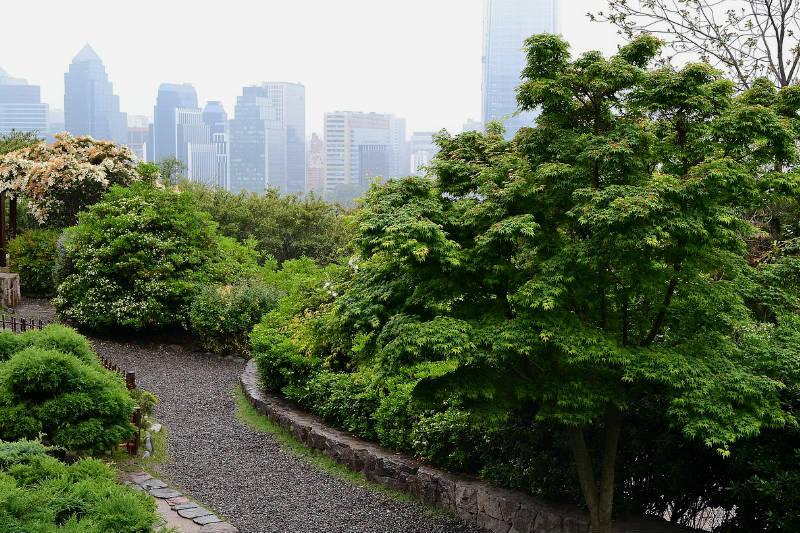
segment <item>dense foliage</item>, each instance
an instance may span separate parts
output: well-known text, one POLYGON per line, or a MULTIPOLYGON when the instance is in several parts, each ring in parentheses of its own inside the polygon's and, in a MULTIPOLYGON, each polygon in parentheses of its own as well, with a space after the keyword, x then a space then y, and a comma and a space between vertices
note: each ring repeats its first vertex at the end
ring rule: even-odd
POLYGON ((0 438, 5 440, 32 439, 42 435, 48 442, 67 449, 83 453, 98 453, 108 450, 129 439, 133 432, 130 419, 134 404, 122 379, 116 374, 105 370, 91 351, 85 338, 66 327, 54 325, 39 331, 32 331, 17 335, 6 332, 0 333, 0 344, 5 362, 0 363, 0 438))
POLYGON ((199 337, 207 350, 220 354, 245 355, 249 353, 249 335, 253 328, 265 314, 276 307, 280 294, 275 288, 262 282, 251 282, 242 284, 210 285, 200 290, 192 302, 189 315, 191 328, 199 337))
POLYGON ((10 270, 19 274, 22 294, 35 297, 51 296, 56 291, 53 279, 53 269, 56 257, 56 242, 61 232, 53 229, 31 229, 9 241, 8 245, 9 263, 10 270))
POLYGON ((15 442, 0 442, 0 531, 11 533, 36 532, 59 533, 148 533, 155 530, 160 521, 156 513, 156 502, 145 493, 117 484, 115 471, 107 464, 95 459, 87 458, 67 465, 48 455, 49 449, 37 442, 22 440, 15 442))
POLYGON ((148 327, 155 328, 187 323, 190 304, 199 287, 210 282, 233 282, 259 271, 254 251, 229 239, 219 238, 209 217, 195 208, 189 196, 138 183, 127 188, 113 187, 102 201, 81 214, 78 226, 69 229, 59 241, 58 259, 55 269, 60 283, 53 304, 60 316, 86 328, 119 327, 137 329, 148 327))
POLYGON ((326 265, 336 259, 351 238, 343 220, 344 214, 340 208, 314 196, 281 195, 276 189, 269 189, 261 196, 244 192, 236 194, 217 188, 209 188, 201 184, 182 182, 181 188, 192 195, 197 209, 209 213, 218 226, 221 234, 244 242, 249 239, 253 239, 257 250, 265 257, 269 256, 281 263, 287 260, 308 257, 326 265))
POLYGON ((89 137, 73 137, 66 133, 56 134, 56 141, 51 145, 40 143, 16 150, 0 157, 0 188, 13 197, 25 198, 27 209, 40 225, 63 227, 74 224, 78 213, 86 207, 99 201, 105 191, 112 185, 127 185, 139 179, 139 175, 135 170, 135 159, 129 148, 106 141, 96 140, 89 137))
MULTIPOLYGON (((688 462, 709 456, 718 476, 731 478, 722 459, 745 449, 763 430, 779 431, 796 423, 785 393, 797 382, 797 287, 774 283, 775 272, 748 261, 748 242, 759 230, 741 215, 779 196, 800 192, 795 174, 783 171, 797 161, 795 119, 800 103, 797 88, 777 90, 765 82, 736 97, 733 84, 705 64, 646 70, 659 48, 656 39, 640 37, 608 60, 593 51, 573 60, 561 38, 543 34, 527 41, 528 65, 518 94, 522 110, 542 109, 536 127, 523 129, 512 142, 504 141, 500 127, 439 139, 442 150, 433 165, 434 179, 412 178, 373 187, 355 218, 358 259, 351 261, 352 276, 331 280, 303 306, 294 304, 268 316, 253 335, 265 382, 336 420, 336 404, 350 410, 350 426, 358 431, 401 384, 411 383, 419 411, 453 405, 479 424, 519 424, 508 413, 532 412, 528 434, 544 424, 568 446, 595 531, 610 531, 614 494, 626 494, 625 506, 658 515, 671 511, 681 497, 665 478, 671 466, 658 453, 688 462), (653 491, 636 501, 635 487, 646 482, 653 491), (372 397, 358 392, 365 381, 372 397), (635 468, 649 461, 650 472, 635 468)), ((727 494, 696 481, 693 509, 724 500, 727 494)), ((796 265, 787 259, 776 266, 796 279, 796 265)), ((401 411, 386 417, 406 426, 401 411)), ((675 519, 693 514, 688 504, 675 519)), ((767 520, 764 529, 781 527, 767 520)))

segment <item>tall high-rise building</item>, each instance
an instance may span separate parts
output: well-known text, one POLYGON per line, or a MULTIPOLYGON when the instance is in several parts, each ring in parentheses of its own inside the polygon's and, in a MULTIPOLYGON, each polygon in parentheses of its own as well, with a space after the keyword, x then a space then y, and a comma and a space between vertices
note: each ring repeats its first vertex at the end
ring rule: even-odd
POLYGON ((440 149, 433 139, 435 132, 413 132, 410 141, 410 147, 411 173, 416 176, 424 176, 424 168, 430 164, 434 156, 438 153, 440 149))
POLYGON ((40 102, 40 86, 29 85, 26 80, 12 77, 0 68, 0 134, 6 134, 13 130, 27 132, 36 132, 44 138, 48 133, 48 104, 40 102))
POLYGON ((202 117, 211 134, 211 142, 215 154, 214 159, 215 168, 212 181, 213 185, 226 189, 229 189, 228 146, 228 123, 227 114, 221 102, 217 101, 208 101, 203 111, 202 117))
POLYGON ((484 34, 483 55, 483 124, 496 120, 501 121, 506 129, 506 137, 511 139, 522 126, 531 126, 535 118, 535 113, 527 112, 512 116, 517 111, 516 88, 521 84, 521 73, 526 63, 526 58, 523 49, 524 41, 533 34, 544 33, 556 33, 558 29, 558 0, 485 0, 484 34))
POLYGON ((309 145, 306 169, 306 178, 305 187, 306 191, 314 191, 321 194, 324 190, 325 176, 325 146, 323 140, 315 133, 313 133, 309 145))
MULTIPOLYGON (((380 157, 386 157, 387 163, 381 174, 384 178, 400 177, 408 173, 409 164, 406 151, 405 130, 405 120, 392 115, 343 111, 325 114, 326 175, 325 180, 325 191, 332 192, 338 185, 362 185, 369 182, 365 179, 369 169, 362 167, 362 163, 374 166, 380 157), (384 146, 385 148, 375 148, 361 149, 365 146, 384 146)), ((374 177, 375 173, 369 172, 370 176, 374 177)))
POLYGON ((60 133, 65 131, 64 109, 51 109, 48 114, 48 125, 47 142, 50 143, 54 142, 54 137, 56 133, 60 133))
POLYGON ((242 96, 238 97, 234 117, 229 126, 229 178, 231 190, 235 192, 243 189, 262 194, 267 187, 279 189, 283 193, 303 192, 305 188, 305 88, 302 84, 279 82, 269 82, 256 87, 244 87, 242 96))
POLYGON ((128 143, 127 115, 120 111, 119 97, 113 93, 113 86, 109 80, 101 60, 92 48, 87 44, 74 58, 65 77, 65 93, 64 97, 65 129, 72 134, 78 136, 87 135, 97 139, 109 140, 122 144, 128 143))
POLYGON ((238 97, 234 112, 234 117, 229 123, 229 190, 236 193, 243 190, 260 194, 266 192, 268 173, 268 132, 267 121, 274 113, 274 107, 270 104, 268 90, 264 87, 243 87, 242 95, 238 97))
POLYGON ((468 119, 462 127, 462 132, 483 132, 483 122, 471 119, 468 119))
POLYGON ((161 83, 158 90, 157 100, 154 110, 153 137, 153 158, 157 161, 172 156, 180 158, 177 119, 179 109, 198 110, 197 96, 194 88, 190 83, 178 84, 161 83))

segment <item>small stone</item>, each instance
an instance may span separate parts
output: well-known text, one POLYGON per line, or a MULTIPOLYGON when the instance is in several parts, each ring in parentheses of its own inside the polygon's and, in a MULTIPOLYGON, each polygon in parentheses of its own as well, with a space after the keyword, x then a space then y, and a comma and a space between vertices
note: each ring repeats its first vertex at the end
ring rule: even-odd
POLYGON ((239 357, 235 357, 231 360, 235 363, 242 364, 246 362, 244 358, 239 357))
POLYGON ((199 525, 204 525, 223 521, 214 514, 209 515, 194 518, 193 521, 199 525))
POLYGON ((151 453, 153 452, 153 447, 150 433, 146 432, 145 442, 144 444, 147 451, 151 453))
POLYGON ((182 346, 175 344, 171 344, 166 347, 168 351, 174 351, 176 352, 181 351, 183 350, 182 346))
POLYGON ((171 506, 174 506, 189 503, 189 499, 183 496, 179 496, 181 497, 171 498, 166 500, 167 504, 171 506))
POLYGON ((151 431, 154 433, 158 433, 160 432, 162 428, 162 424, 158 423, 156 423, 151 425, 150 430, 151 431))
POLYGON ((181 493, 173 489, 169 488, 161 488, 157 489, 153 489, 147 492, 153 496, 157 498, 164 499, 172 498, 176 497, 181 496, 181 493))
POLYGON ((193 507, 179 510, 177 512, 181 517, 193 519, 204 516, 213 515, 212 512, 204 508, 197 506, 193 507))
POLYGON ((194 508, 199 507, 196 503, 192 502, 188 502, 186 503, 172 506, 173 510, 177 511, 194 508))
POLYGON ((145 450, 142 455, 143 458, 148 458, 152 455, 151 454, 149 451, 145 450))
POLYGON ((164 488, 168 485, 162 481, 157 479, 152 478, 142 483, 141 482, 141 486, 146 489, 155 489, 164 488))

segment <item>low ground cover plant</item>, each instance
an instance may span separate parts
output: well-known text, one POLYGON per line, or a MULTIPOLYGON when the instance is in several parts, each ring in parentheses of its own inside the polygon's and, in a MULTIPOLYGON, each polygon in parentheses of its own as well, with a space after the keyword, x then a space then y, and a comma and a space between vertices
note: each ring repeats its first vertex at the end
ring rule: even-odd
POLYGON ((136 491, 116 483, 116 471, 107 464, 96 459, 86 458, 68 465, 47 454, 54 451, 37 442, 22 440, 13 442, 0 441, 0 531, 11 533, 36 532, 61 533, 149 533, 159 528, 155 501, 143 491, 136 491))
POLYGON ((19 273, 22 294, 32 297, 45 297, 53 295, 55 291, 55 286, 53 278, 53 268, 56 257, 56 243, 61 231, 56 229, 31 229, 9 241, 8 246, 10 271, 19 273))
POLYGON ((91 454, 103 453, 128 440, 134 432, 129 419, 135 405, 122 378, 102 367, 85 338, 68 328, 58 325, 51 325, 40 331, 31 331, 20 334, 0 332, 0 439, 9 440, 43 438, 46 442, 78 453, 91 454))

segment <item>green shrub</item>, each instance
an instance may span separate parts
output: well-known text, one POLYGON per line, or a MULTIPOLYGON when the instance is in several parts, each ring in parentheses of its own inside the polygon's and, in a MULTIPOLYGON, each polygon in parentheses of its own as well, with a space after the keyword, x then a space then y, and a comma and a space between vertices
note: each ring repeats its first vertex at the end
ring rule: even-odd
POLYGON ((56 257, 56 242, 61 232, 53 229, 32 229, 10 240, 8 244, 9 262, 10 270, 19 274, 20 278, 21 292, 25 295, 33 297, 41 297, 53 295, 55 288, 53 278, 53 269, 56 257))
POLYGON ((137 183, 128 188, 113 187, 102 201, 80 215, 79 225, 68 233, 60 244, 64 250, 56 268, 60 282, 53 304, 61 318, 71 320, 79 326, 94 329, 113 327, 136 329, 164 327, 188 323, 189 306, 198 288, 204 284, 231 281, 219 278, 233 276, 238 272, 257 269, 253 256, 241 245, 230 242, 220 243, 211 220, 195 208, 189 196, 137 183), (237 268, 232 267, 235 261, 242 262, 237 268))
POLYGON ((150 416, 153 412, 154 407, 158 403, 158 399, 156 395, 139 388, 128 391, 131 397, 139 408, 143 416, 150 416))
POLYGON ((205 349, 221 354, 246 355, 249 351, 249 333, 265 314, 276 307, 281 294, 274 287, 260 283, 247 283, 245 284, 208 286, 199 291, 191 306, 190 315, 191 328, 200 338, 205 349))
POLYGON ((272 257, 280 264, 288 260, 309 257, 322 264, 332 263, 350 242, 350 232, 344 221, 345 211, 315 196, 282 195, 275 189, 269 189, 265 194, 259 195, 242 192, 237 194, 218 188, 209 188, 199 183, 182 182, 181 189, 192 194, 197 209, 210 214, 219 227, 219 232, 223 235, 234 238, 241 242, 252 239, 262 257, 272 257))
POLYGON ((72 354, 31 346, 17 353, 0 366, 0 439, 36 438, 41 432, 50 443, 72 450, 87 453, 100 453, 128 440, 133 432, 129 420, 134 404, 121 378, 96 364, 86 364, 72 354))
POLYGON ((45 454, 50 450, 39 443, 25 440, 16 442, 0 442, 0 532, 90 533, 106 533, 112 531, 122 533, 148 533, 154 530, 159 521, 154 500, 142 491, 136 491, 116 483, 116 473, 108 464, 89 458, 67 465, 45 454))

